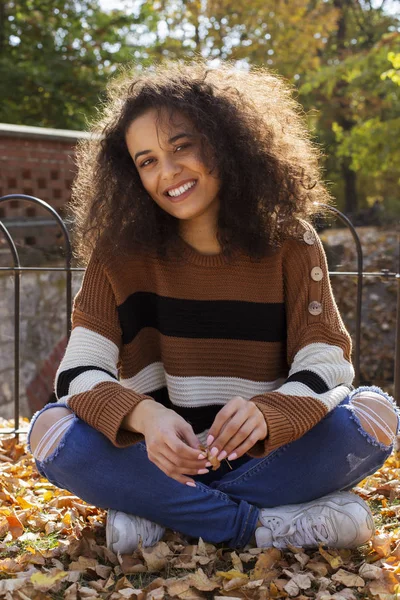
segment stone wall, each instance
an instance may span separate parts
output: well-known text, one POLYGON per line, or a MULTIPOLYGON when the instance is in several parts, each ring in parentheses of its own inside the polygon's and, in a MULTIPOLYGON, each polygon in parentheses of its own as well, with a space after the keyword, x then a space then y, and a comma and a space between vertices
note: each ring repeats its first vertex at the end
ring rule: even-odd
MULTIPOLYGON (((66 315, 65 272, 25 272, 21 276, 20 373, 20 410, 21 416, 31 417, 33 411, 39 408, 27 400, 27 389, 46 363, 51 354, 66 334, 66 315)), ((0 272, 0 416, 8 419, 14 417, 14 277, 0 272)), ((73 272, 73 297, 78 291, 82 277, 82 272, 73 272)), ((49 400, 46 392, 42 405, 49 400)))

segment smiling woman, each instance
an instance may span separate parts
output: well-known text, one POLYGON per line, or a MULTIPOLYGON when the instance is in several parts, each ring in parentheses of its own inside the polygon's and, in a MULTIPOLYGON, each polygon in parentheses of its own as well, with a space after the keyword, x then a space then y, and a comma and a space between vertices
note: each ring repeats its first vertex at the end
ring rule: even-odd
POLYGON ((193 125, 182 113, 176 112, 171 118, 166 109, 150 109, 131 123, 126 134, 126 142, 128 150, 138 170, 142 184, 150 196, 163 211, 180 220, 180 231, 182 238, 204 253, 218 253, 221 249, 217 239, 216 225, 219 207, 219 197, 220 181, 216 173, 212 173, 203 160, 200 137, 193 125), (151 149, 142 149, 144 142, 151 149))
POLYGON ((107 510, 106 543, 115 552, 127 553, 160 540, 166 527, 212 542, 240 548, 250 543, 262 547, 314 546, 353 547, 367 542, 374 530, 371 512, 363 500, 348 490, 381 466, 391 451, 399 419, 391 399, 379 387, 352 389, 351 341, 333 298, 324 250, 317 234, 305 217, 312 215, 315 200, 327 201, 328 195, 319 174, 317 156, 290 90, 282 80, 264 69, 249 73, 236 72, 227 65, 210 72, 201 65, 169 65, 150 69, 136 78, 126 75, 110 89, 110 102, 95 130, 100 134, 82 144, 73 206, 79 255, 88 262, 84 279, 74 303, 71 338, 54 382, 57 401, 33 416, 28 439, 40 473, 55 484, 107 510))

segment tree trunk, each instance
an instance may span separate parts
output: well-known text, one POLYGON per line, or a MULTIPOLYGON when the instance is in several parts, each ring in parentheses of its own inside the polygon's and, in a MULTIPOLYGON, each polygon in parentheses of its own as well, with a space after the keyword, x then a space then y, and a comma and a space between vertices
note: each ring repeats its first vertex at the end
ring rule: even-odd
POLYGON ((345 206, 344 211, 347 216, 353 216, 356 214, 358 205, 358 199, 356 186, 357 178, 356 173, 350 169, 349 164, 351 159, 346 158, 342 165, 342 173, 344 181, 345 201, 345 206))

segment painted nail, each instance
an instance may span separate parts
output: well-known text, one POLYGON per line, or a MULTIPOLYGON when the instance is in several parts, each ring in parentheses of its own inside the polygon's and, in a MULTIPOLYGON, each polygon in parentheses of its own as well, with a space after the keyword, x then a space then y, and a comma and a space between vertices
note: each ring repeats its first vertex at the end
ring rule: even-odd
POLYGON ((219 452, 218 449, 219 448, 213 447, 210 453, 212 457, 213 456, 217 456, 218 452, 219 452))
POLYGON ((207 467, 211 467, 213 465, 208 461, 207 461, 205 466, 207 467))
POLYGON ((185 485, 192 487, 196 487, 196 484, 193 482, 189 481, 185 483, 187 484, 185 485))
POLYGON ((228 460, 235 460, 237 458, 237 454, 238 453, 234 452, 232 453, 228 456, 228 460))
POLYGON ((225 450, 221 452, 218 456, 218 460, 221 461, 227 456, 227 452, 225 450))
POLYGON ((207 457, 205 455, 201 454, 199 454, 198 458, 199 460, 203 460, 207 457))
POLYGON ((207 446, 210 446, 213 442, 215 438, 211 435, 209 435, 206 442, 207 446))
POLYGON ((209 472, 208 469, 199 469, 198 472, 199 475, 208 473, 209 472))

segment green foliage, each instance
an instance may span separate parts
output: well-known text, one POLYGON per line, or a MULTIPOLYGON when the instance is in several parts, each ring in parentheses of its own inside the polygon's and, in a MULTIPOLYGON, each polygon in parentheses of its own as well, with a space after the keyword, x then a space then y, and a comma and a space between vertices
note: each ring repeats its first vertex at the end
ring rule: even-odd
POLYGON ((400 136, 400 16, 387 13, 376 2, 341 0, 212 0, 125 0, 123 9, 104 12, 99 5, 99 0, 55 0, 50 3, 38 0, 9 0, 0 4, 0 121, 59 128, 82 129, 94 114, 105 93, 106 82, 121 65, 134 62, 138 68, 168 59, 188 60, 200 55, 211 62, 228 59, 241 68, 263 65, 284 76, 298 88, 299 97, 316 140, 325 152, 325 173, 340 207, 357 207, 357 198, 351 198, 351 182, 355 182, 359 206, 366 205, 369 195, 377 195, 393 206, 397 197, 395 189, 400 177, 400 152, 397 141, 400 136))
POLYGON ((128 33, 132 19, 120 11, 105 13, 100 10, 97 0, 54 0, 50 3, 27 0, 16 0, 4 4, 5 15, 2 24, 0 64, 1 97, 0 120, 4 122, 60 128, 80 129, 85 126, 86 117, 91 116, 103 93, 107 79, 120 63, 132 60, 132 49, 121 42, 128 33))

